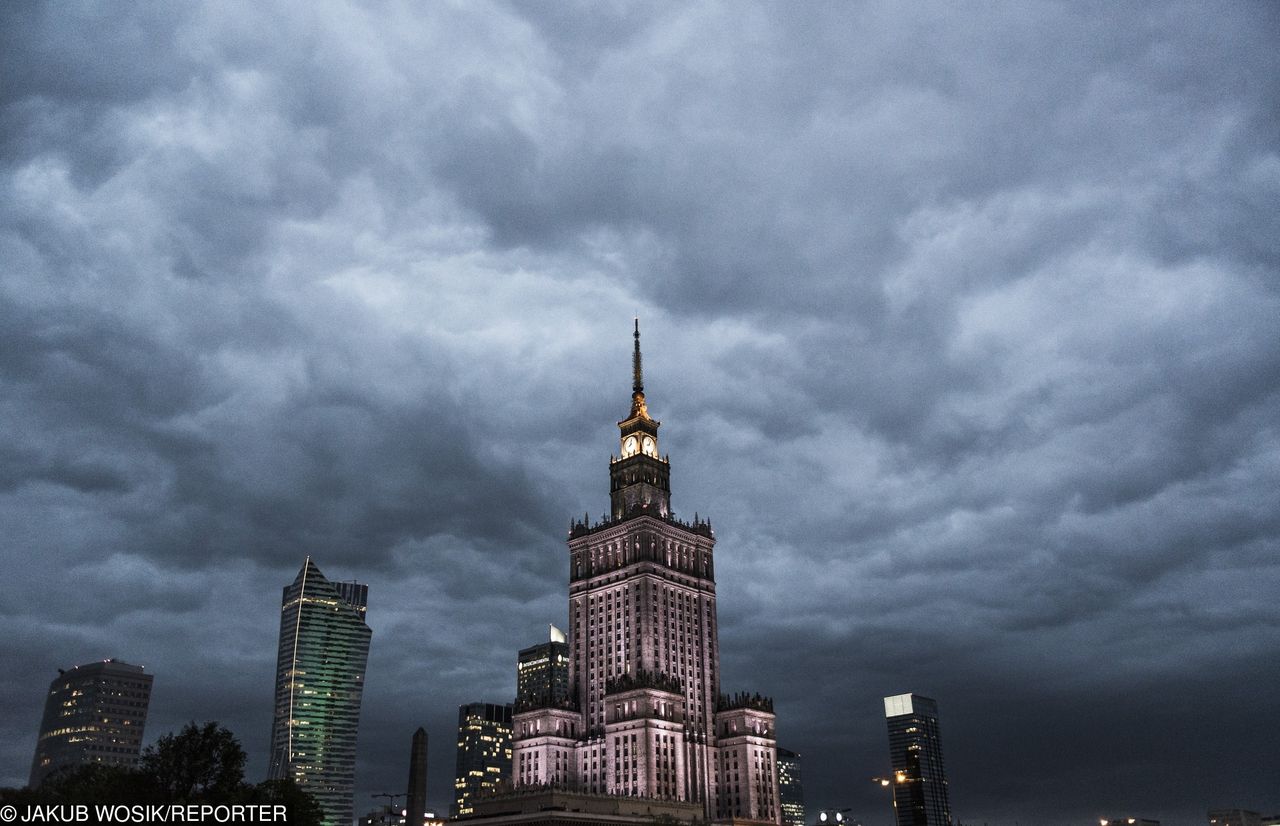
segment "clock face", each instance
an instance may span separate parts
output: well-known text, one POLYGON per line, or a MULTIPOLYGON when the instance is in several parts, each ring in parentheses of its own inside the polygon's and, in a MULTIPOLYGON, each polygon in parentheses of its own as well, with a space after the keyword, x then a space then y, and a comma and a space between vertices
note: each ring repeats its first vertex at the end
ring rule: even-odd
POLYGON ((656 444, 654 439, 649 436, 645 436, 643 442, 643 452, 647 455, 652 456, 656 456, 656 444))
POLYGON ((625 441, 623 447, 623 456, 625 457, 630 456, 635 454, 637 450, 637 440, 635 436, 629 436, 625 441))

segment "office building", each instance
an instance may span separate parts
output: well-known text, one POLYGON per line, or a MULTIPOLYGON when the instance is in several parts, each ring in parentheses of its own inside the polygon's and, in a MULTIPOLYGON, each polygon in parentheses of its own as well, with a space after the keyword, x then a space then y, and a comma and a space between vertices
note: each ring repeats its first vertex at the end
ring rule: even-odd
POLYGON ((546 702, 539 708, 522 705, 515 715, 513 780, 517 788, 553 789, 580 794, 622 796, 672 802, 668 816, 684 820, 691 810, 706 821, 733 819, 778 824, 781 820, 772 700, 753 693, 721 694, 713 552, 716 537, 707 519, 679 520, 671 507, 670 460, 659 451, 659 422, 650 416, 644 391, 638 322, 634 334, 630 412, 619 424, 619 455, 609 461, 610 511, 600 522, 573 521, 568 538, 571 707, 546 702))
POLYGON ((113 658, 64 670, 49 685, 29 779, 31 788, 37 787, 55 770, 88 764, 133 767, 138 763, 147 715, 153 679, 143 668, 113 658))
POLYGON ((459 707, 457 751, 455 778, 455 798, 452 808, 452 817, 473 815, 475 799, 491 794, 510 781, 512 762, 512 722, 513 708, 511 704, 472 703, 459 707))
POLYGON ((517 706, 534 704, 561 705, 567 703, 570 697, 569 668, 569 648, 563 631, 552 624, 549 628, 549 641, 520 650, 518 654, 517 693, 517 706))
POLYGON ((802 784, 801 755, 795 752, 778 747, 777 752, 778 795, 782 812, 782 826, 806 826, 802 784))
POLYGON ((326 826, 349 826, 353 819, 353 789, 357 734, 365 672, 372 632, 366 622, 368 586, 352 582, 329 582, 309 556, 292 584, 283 590, 269 774, 272 779, 291 778, 305 791, 312 795, 323 811, 326 826))
POLYGON ((909 693, 883 698, 888 728, 891 763, 893 771, 892 784, 896 826, 950 826, 952 819, 938 728, 937 703, 932 699, 909 693))
POLYGON ((424 826, 427 810, 427 782, 428 736, 424 727, 419 727, 412 737, 409 778, 406 796, 406 823, 410 826, 424 826))

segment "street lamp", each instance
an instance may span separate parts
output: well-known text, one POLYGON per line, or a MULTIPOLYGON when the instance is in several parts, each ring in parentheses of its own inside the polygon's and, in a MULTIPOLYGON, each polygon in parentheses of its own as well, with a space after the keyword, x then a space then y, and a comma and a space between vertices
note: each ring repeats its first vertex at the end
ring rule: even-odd
POLYGON ((386 822, 394 824, 399 822, 399 818, 395 813, 395 801, 398 798, 407 796, 403 793, 394 794, 390 793, 376 793, 371 795, 374 799, 383 798, 387 798, 386 811, 384 817, 386 822))

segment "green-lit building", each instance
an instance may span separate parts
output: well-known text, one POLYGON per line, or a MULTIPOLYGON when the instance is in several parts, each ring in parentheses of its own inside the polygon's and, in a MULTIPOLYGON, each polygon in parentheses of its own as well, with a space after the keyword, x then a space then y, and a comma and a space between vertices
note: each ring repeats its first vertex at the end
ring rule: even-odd
POLYGON ((466 817, 473 814, 476 799, 495 792, 501 784, 510 784, 512 768, 512 724, 513 708, 512 704, 472 703, 460 706, 459 711, 457 755, 455 778, 455 797, 451 813, 453 817, 466 817))
POLYGON ((366 625, 367 585, 328 581, 309 556, 293 583, 283 590, 270 766, 271 779, 292 778, 319 803, 325 813, 325 824, 349 826, 353 818, 353 789, 357 734, 364 678, 372 630, 366 625))

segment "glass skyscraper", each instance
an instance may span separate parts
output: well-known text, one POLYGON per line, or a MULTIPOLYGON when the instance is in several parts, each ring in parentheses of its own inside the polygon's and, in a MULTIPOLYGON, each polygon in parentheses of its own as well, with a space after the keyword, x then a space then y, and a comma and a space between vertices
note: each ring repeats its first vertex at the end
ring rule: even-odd
POLYGON ((801 754, 779 747, 777 751, 778 793, 782 814, 783 826, 805 826, 805 811, 803 798, 801 762, 801 754))
POLYGON ((952 819, 939 735, 937 705, 934 700, 914 694, 903 694, 884 698, 893 775, 892 781, 896 826, 950 826, 952 819))
POLYGON ((60 671, 49 687, 29 780, 31 788, 39 786, 48 775, 58 769, 88 764, 134 767, 138 762, 148 709, 153 677, 141 667, 112 659, 108 659, 60 671))
POLYGON ((458 724, 457 759, 455 777, 455 800, 452 806, 452 815, 456 817, 471 815, 475 798, 497 790, 499 785, 510 781, 512 762, 512 722, 513 708, 512 704, 472 703, 459 707, 458 724))
POLYGON ((353 788, 357 733, 364 678, 372 632, 366 623, 367 585, 329 582, 309 556, 293 583, 283 590, 269 777, 273 779, 291 778, 318 801, 328 826, 349 826, 353 816, 353 788))
POLYGON ((569 658, 569 646, 562 630, 551 624, 548 641, 520 650, 518 654, 517 693, 517 704, 545 703, 551 705, 560 705, 568 702, 570 697, 569 658))

